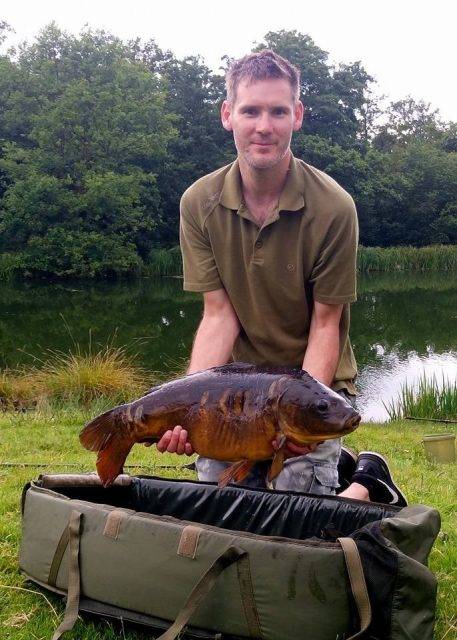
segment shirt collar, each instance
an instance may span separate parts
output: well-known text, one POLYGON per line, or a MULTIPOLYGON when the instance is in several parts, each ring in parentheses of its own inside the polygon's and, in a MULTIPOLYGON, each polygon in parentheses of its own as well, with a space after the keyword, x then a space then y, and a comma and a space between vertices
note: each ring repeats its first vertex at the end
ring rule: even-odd
MULTIPOLYGON (((280 197, 279 202, 278 211, 297 211, 305 208, 304 189, 302 174, 302 170, 297 159, 292 155, 290 162, 285 184, 280 197)), ((231 166, 225 177, 224 182, 219 201, 221 205, 229 209, 235 210, 239 210, 243 202, 243 198, 241 184, 241 179, 238 160, 235 160, 231 166)))

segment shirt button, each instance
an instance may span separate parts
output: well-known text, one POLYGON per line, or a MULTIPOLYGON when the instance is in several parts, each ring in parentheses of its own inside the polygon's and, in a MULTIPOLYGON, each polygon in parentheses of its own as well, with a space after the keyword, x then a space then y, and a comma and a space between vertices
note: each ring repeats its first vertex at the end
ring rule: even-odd
POLYGON ((260 249, 263 245, 263 242, 261 240, 257 240, 254 245, 256 249, 260 249))
POLYGON ((290 263, 286 265, 288 266, 286 267, 287 271, 292 272, 296 269, 295 268, 293 264, 290 263))

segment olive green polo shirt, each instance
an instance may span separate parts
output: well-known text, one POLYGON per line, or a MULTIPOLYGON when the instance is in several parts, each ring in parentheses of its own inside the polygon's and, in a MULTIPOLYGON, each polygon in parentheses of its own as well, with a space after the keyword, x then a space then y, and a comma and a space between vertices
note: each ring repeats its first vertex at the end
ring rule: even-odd
POLYGON ((296 158, 291 159, 286 181, 277 207, 260 227, 244 203, 238 161, 201 178, 185 191, 181 201, 180 238, 183 260, 185 290, 200 292, 225 289, 241 324, 241 330, 234 346, 233 359, 263 365, 288 365, 300 367, 304 358, 314 300, 330 304, 345 304, 340 325, 340 359, 334 382, 334 388, 348 388, 351 393, 355 393, 353 382, 356 375, 356 367, 349 339, 349 303, 356 300, 356 253, 358 238, 357 216, 353 199, 328 175, 296 158))

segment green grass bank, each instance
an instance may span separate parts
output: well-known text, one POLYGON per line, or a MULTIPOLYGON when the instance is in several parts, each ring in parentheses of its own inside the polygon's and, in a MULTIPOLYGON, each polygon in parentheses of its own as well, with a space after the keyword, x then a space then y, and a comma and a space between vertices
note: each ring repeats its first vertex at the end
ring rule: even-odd
MULTIPOLYGON (((391 247, 385 248, 360 246, 358 251, 357 266, 360 273, 384 272, 425 271, 450 271, 457 270, 457 245, 434 245, 420 248, 408 246, 391 247)), ((171 249, 157 249, 150 253, 149 261, 144 268, 143 275, 182 275, 182 262, 179 247, 175 247, 171 249)))
MULTIPOLYGON (((363 273, 445 271, 452 271, 457 270, 457 245, 435 245, 418 248, 410 246, 401 246, 384 248, 359 246, 358 254, 358 272, 363 273)), ((100 276, 121 277, 182 276, 182 264, 180 248, 176 246, 172 248, 158 248, 151 250, 147 260, 143 262, 139 260, 134 270, 128 267, 121 271, 98 272, 93 275, 100 276)), ((0 253, 0 280, 11 280, 15 278, 44 278, 54 277, 52 273, 32 271, 28 268, 20 254, 0 253)))
MULTIPOLYGON (((19 502, 23 485, 41 473, 82 472, 94 470, 95 454, 85 450, 79 445, 78 434, 86 420, 112 405, 106 400, 99 400, 83 409, 77 405, 24 412, 5 411, 0 414, 0 640, 48 640, 65 610, 60 599, 25 581, 18 570, 18 552, 20 540, 20 519, 19 502)), ((384 424, 364 424, 346 439, 346 444, 358 450, 374 449, 380 452, 389 459, 396 480, 403 488, 410 503, 421 503, 435 506, 442 515, 442 530, 430 556, 430 567, 437 577, 439 586, 436 634, 436 640, 450 640, 457 635, 457 530, 455 465, 436 465, 426 461, 421 443, 422 437, 426 434, 443 432, 444 425, 433 423, 413 423, 406 420, 384 424)), ((180 478, 194 478, 193 472, 180 468, 190 458, 158 454, 154 448, 135 446, 128 460, 129 472, 180 478), (170 464, 174 468, 162 468, 170 464)), ((81 640, 139 640, 150 636, 129 627, 124 628, 84 616, 78 621, 72 636, 81 640)))

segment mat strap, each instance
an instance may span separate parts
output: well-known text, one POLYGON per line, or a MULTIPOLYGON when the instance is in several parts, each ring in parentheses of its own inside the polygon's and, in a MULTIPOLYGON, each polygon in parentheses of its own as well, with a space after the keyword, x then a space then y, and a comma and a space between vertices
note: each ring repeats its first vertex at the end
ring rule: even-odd
POLYGON ((218 557, 194 587, 183 607, 178 614, 174 622, 165 633, 160 636, 155 640, 175 640, 190 620, 192 616, 213 587, 217 579, 223 571, 233 564, 238 562, 238 576, 243 606, 249 631, 251 638, 262 638, 258 615, 253 595, 252 583, 250 574, 249 561, 247 552, 235 546, 231 546, 218 557))
MULTIPOLYGON (((69 561, 68 586, 66 608, 63 620, 53 635, 52 640, 59 640, 64 633, 72 629, 76 621, 78 615, 80 592, 79 550, 80 534, 80 528, 82 516, 81 512, 71 511, 68 527, 69 561)), ((59 543, 56 553, 62 559, 65 548, 62 550, 65 538, 65 531, 59 543)), ((57 578, 56 568, 53 569, 57 578)))
POLYGON ((346 640, 354 640, 361 637, 367 630, 371 622, 372 616, 371 606, 365 580, 362 563, 356 542, 351 538, 337 538, 343 550, 347 570, 351 587, 352 594, 356 603, 360 621, 360 630, 346 640))

